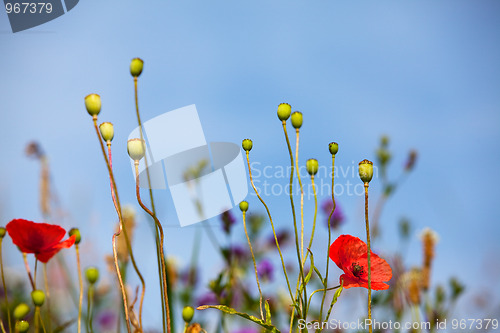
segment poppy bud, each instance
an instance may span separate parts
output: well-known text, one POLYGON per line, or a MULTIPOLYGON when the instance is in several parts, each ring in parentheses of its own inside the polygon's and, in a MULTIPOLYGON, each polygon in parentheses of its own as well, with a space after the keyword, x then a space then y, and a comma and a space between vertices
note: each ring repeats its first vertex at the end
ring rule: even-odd
POLYGON ((319 166, 318 165, 318 161, 315 159, 310 159, 306 161, 306 167, 307 171, 311 176, 315 175, 318 171, 319 166))
POLYGON ((24 333, 28 331, 29 329, 29 324, 27 321, 23 320, 21 321, 17 321, 15 325, 15 331, 20 333, 24 333))
POLYGON ((35 306, 40 307, 44 304, 45 299, 45 295, 43 291, 39 290, 34 290, 31 294, 32 300, 35 306))
POLYGON ((242 201, 241 203, 240 201, 239 207, 242 212, 246 212, 248 209, 249 205, 247 201, 242 201))
POLYGON ((369 183, 371 180, 373 176, 373 163, 366 159, 360 162, 359 163, 359 175, 361 180, 365 183, 369 183))
POLYGON ((278 117, 281 121, 285 121, 290 117, 291 111, 291 107, 289 104, 285 103, 281 103, 278 107, 277 113, 278 117))
POLYGON ((15 308, 13 313, 14 317, 16 320, 20 320, 22 319, 29 313, 30 309, 28 305, 24 303, 21 303, 15 308))
POLYGON ((99 270, 95 267, 90 267, 86 269, 85 273, 87 281, 92 285, 96 283, 98 281, 99 277, 99 270))
POLYGON ((81 240, 81 236, 80 232, 78 228, 71 228, 68 233, 70 237, 73 236, 75 236, 75 244, 79 244, 81 240))
POLYGON ((114 131, 113 124, 109 122, 102 122, 99 127, 101 135, 104 141, 109 142, 113 140, 114 136, 114 131))
POLYGON ((242 148, 246 151, 250 151, 252 149, 253 145, 253 144, 252 140, 248 139, 244 139, 242 142, 242 148))
POLYGON ((302 125, 303 121, 303 116, 301 112, 297 111, 296 111, 291 114, 291 121, 292 125, 295 129, 299 129, 302 125))
POLYGON ((186 323, 190 323, 192 321, 194 314, 194 308, 190 307, 191 306, 187 306, 183 308, 182 315, 183 319, 186 323))
POLYGON ((85 97, 85 105, 88 113, 92 116, 96 116, 100 113, 101 109, 101 99, 99 95, 97 94, 91 94, 85 97))
POLYGON ((3 239, 6 233, 6 229, 4 227, 0 227, 0 239, 3 239))
POLYGON ((336 155, 336 154, 338 151, 338 143, 334 142, 330 142, 332 143, 329 143, 329 150, 332 155, 336 155))
POLYGON ((133 58, 130 65, 130 72, 133 77, 139 77, 142 72, 144 63, 142 59, 138 58, 133 58))
POLYGON ((129 140, 128 140, 127 144, 127 148, 129 156, 135 161, 138 161, 142 159, 145 155, 145 144, 144 140, 143 140, 137 138, 129 140))

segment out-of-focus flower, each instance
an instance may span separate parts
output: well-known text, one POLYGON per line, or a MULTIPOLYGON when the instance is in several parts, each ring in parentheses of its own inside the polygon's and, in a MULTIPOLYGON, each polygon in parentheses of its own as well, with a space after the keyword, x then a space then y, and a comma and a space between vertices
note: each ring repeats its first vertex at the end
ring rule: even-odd
MULTIPOLYGON (((345 216, 340 206, 336 200, 336 206, 333 214, 330 220, 330 225, 333 230, 335 230, 344 222, 345 218, 345 216)), ((323 202, 321 209, 326 216, 325 221, 326 221, 325 225, 328 226, 328 218, 333 208, 333 201, 330 199, 328 199, 323 202)))
POLYGON ((240 329, 234 332, 235 333, 259 333, 259 331, 255 329, 251 328, 244 328, 240 329))
MULTIPOLYGON (((290 235, 288 231, 286 230, 281 230, 276 232, 276 237, 280 246, 285 246, 288 242, 290 239, 290 235)), ((266 242, 268 246, 276 246, 276 242, 275 239, 274 234, 270 234, 266 242)))
POLYGON ((219 302, 216 295, 212 292, 210 292, 203 294, 197 301, 197 306, 206 305, 215 305, 219 304, 219 302))
POLYGON ((62 227, 55 225, 43 223, 37 223, 22 219, 14 219, 7 224, 6 228, 14 244, 18 246, 21 252, 26 253, 33 253, 38 260, 44 263, 46 263, 63 248, 69 248, 75 243, 75 236, 72 236, 65 241, 61 241, 67 232, 62 227))
POLYGON ((416 150, 411 150, 408 156, 408 158, 405 164, 405 171, 411 171, 414 167, 415 166, 418 155, 416 150))
POLYGON ((231 212, 231 211, 228 210, 221 214, 221 218, 222 226, 223 229, 226 234, 229 234, 231 230, 231 228, 236 222, 236 220, 231 212))
POLYGON ((117 316, 115 312, 111 310, 105 310, 97 315, 97 323, 99 327, 102 331, 106 331, 110 330, 114 328, 117 321, 117 316))
POLYGON ((425 228, 420 235, 423 247, 423 256, 422 281, 422 287, 424 290, 428 290, 430 283, 431 268, 433 259, 435 255, 435 246, 439 239, 439 237, 437 233, 429 228, 425 228))
MULTIPOLYGON (((134 208, 130 205, 126 205, 122 210, 123 225, 126 229, 128 234, 129 240, 132 245, 134 237, 136 222, 136 213, 134 208)), ((119 261, 125 263, 129 261, 129 253, 125 237, 117 237, 117 254, 119 261)), ((116 231, 120 230, 119 229, 119 225, 116 226, 116 231)))
MULTIPOLYGON (((367 249, 365 242, 358 238, 350 235, 340 235, 330 247, 329 256, 344 273, 340 277, 340 283, 343 279, 343 286, 345 289, 353 287, 361 287, 368 288, 368 272, 367 249)), ((374 290, 384 290, 390 287, 385 281, 389 281, 392 277, 392 270, 388 263, 371 251, 371 288, 374 290)))
POLYGON ((264 280, 272 280, 273 278, 273 274, 274 268, 270 260, 266 259, 262 259, 257 266, 257 269, 259 277, 264 280))

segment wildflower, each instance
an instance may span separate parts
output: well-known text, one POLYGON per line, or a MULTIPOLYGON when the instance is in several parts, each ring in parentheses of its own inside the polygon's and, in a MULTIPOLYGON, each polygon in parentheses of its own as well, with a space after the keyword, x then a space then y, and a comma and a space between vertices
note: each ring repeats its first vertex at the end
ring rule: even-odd
MULTIPOLYGON (((367 245, 360 239, 350 235, 340 235, 330 247, 329 256, 344 273, 340 277, 340 281, 343 281, 343 285, 344 289, 355 287, 361 287, 368 288, 367 253, 367 245)), ((388 263, 377 255, 371 252, 371 289, 376 290, 384 290, 390 287, 383 281, 389 281, 392 277, 392 270, 388 263)))
POLYGON ((274 268, 271 262, 267 259, 262 259, 257 266, 258 276, 264 280, 272 280, 273 276, 273 272, 274 268))
POLYGON ((26 253, 33 253, 38 260, 44 263, 46 263, 63 248, 69 248, 75 243, 75 237, 74 235, 66 240, 61 242, 62 239, 67 232, 59 226, 45 223, 37 223, 22 219, 14 219, 7 224, 6 228, 14 244, 18 246, 21 252, 26 253))
POLYGON ((233 215, 230 211, 225 211, 225 212, 221 214, 221 218, 222 226, 223 229, 226 234, 229 234, 231 230, 231 228, 236 222, 236 220, 233 215))
MULTIPOLYGON (((330 224, 331 228, 335 230, 344 222, 345 218, 344 214, 341 208, 337 202, 336 201, 336 206, 334 211, 330 220, 330 224)), ((333 201, 330 199, 328 199, 323 202, 322 207, 322 209, 323 213, 328 217, 324 220, 327 227, 328 225, 328 218, 333 208, 333 201)))
POLYGON ((206 305, 214 305, 219 304, 219 302, 216 295, 212 292, 207 292, 209 293, 206 293, 199 298, 197 302, 197 306, 206 305))
POLYGON ((435 251, 434 250, 435 246, 439 239, 439 237, 436 232, 430 229, 431 228, 427 228, 422 231, 420 237, 423 244, 424 260, 422 273, 423 275, 422 287, 425 291, 429 288, 432 262, 435 255, 435 251))

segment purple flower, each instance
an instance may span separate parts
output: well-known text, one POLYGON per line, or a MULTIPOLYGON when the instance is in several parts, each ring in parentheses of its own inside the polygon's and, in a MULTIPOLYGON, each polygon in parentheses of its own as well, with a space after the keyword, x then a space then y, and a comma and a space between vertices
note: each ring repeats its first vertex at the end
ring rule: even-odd
POLYGON ((197 304, 198 306, 205 305, 215 305, 219 304, 219 302, 216 296, 213 292, 207 292, 198 299, 197 304))
MULTIPOLYGON (((281 230, 276 232, 276 237, 280 246, 285 246, 288 242, 290 238, 290 234, 285 230, 281 230)), ((276 241, 274 235, 275 234, 270 234, 266 242, 268 246, 275 247, 276 245, 276 241)))
POLYGON ((226 234, 229 234, 231 230, 231 227, 235 224, 236 220, 231 212, 228 210, 221 214, 221 218, 222 226, 223 229, 226 234))
MULTIPOLYGON (((336 207, 334 212, 330 220, 330 224, 331 228, 335 230, 344 222, 345 218, 345 217, 339 204, 336 201, 336 207)), ((331 199, 326 199, 323 203, 321 208, 326 217, 325 221, 325 223, 328 228, 328 218, 333 208, 333 203, 331 199)))
POLYGON ((272 280, 273 276, 273 272, 274 268, 271 262, 267 259, 263 259, 258 263, 257 268, 258 273, 259 277, 263 279, 264 280, 272 280))
POLYGON ((259 331, 255 329, 251 328, 243 328, 233 333, 259 333, 259 331))
POLYGON ((97 319, 98 325, 100 328, 100 330, 105 331, 110 330, 114 328, 117 321, 117 318, 116 313, 111 310, 104 310, 98 315, 97 319))

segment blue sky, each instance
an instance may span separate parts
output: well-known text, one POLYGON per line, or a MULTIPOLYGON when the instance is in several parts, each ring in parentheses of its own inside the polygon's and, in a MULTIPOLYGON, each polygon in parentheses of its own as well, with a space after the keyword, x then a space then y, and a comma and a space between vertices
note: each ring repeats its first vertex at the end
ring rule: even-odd
MULTIPOLYGON (((38 165, 24 156, 26 142, 37 139, 49 155, 54 184, 69 215, 65 227, 80 226, 86 239, 93 238, 92 256, 83 259, 86 265, 102 260, 102 254, 111 252, 111 232, 116 219, 110 199, 106 172, 83 100, 88 93, 100 93, 104 106, 99 120, 115 123, 114 160, 122 201, 134 203, 133 181, 125 148, 126 137, 135 126, 132 79, 127 69, 133 56, 146 60, 140 80, 140 106, 144 121, 184 105, 196 104, 207 140, 239 143, 244 138, 253 138, 252 160, 278 167, 288 163, 281 127, 275 113, 278 104, 285 101, 304 114, 300 163, 313 156, 323 164, 331 163, 326 144, 333 140, 341 144, 337 164, 346 168, 365 158, 373 159, 380 135, 389 134, 394 155, 393 170, 396 176, 411 147, 420 151, 417 168, 387 205, 382 219, 386 230, 380 249, 395 250, 396 221, 406 215, 418 230, 430 225, 440 235, 434 280, 443 281, 451 275, 457 275, 473 290, 483 290, 486 284, 500 281, 497 201, 497 168, 500 163, 500 78, 499 3, 495 1, 388 1, 384 2, 296 1, 192 1, 168 2, 82 1, 71 12, 53 21, 24 32, 12 34, 5 12, 0 11, 0 63, 2 67, 0 110, 3 127, 0 133, 2 156, 0 160, 0 209, 1 225, 16 217, 40 221, 38 206, 38 165)), ((156 192, 160 217, 168 226, 166 252, 184 260, 191 250, 184 245, 192 239, 194 228, 179 229, 168 192, 156 192)), ((349 220, 343 231, 363 237, 362 197, 339 196, 349 220)), ((136 243, 137 253, 146 258, 151 253, 150 230, 141 214, 136 243)), ((285 197, 268 197, 279 226, 290 224, 289 203, 285 197)), ((205 240, 204 246, 207 265, 203 267, 208 276, 218 267, 216 255, 205 240)), ((419 241, 412 242, 408 262, 420 263, 419 241)), ((151 278, 155 273, 156 261, 143 263, 151 278)), ((8 259, 14 267, 20 257, 11 251, 8 259)), ((255 197, 249 198, 251 207, 263 211, 255 197)), ((375 198, 381 186, 375 179, 371 187, 375 198)), ((151 290, 149 307, 155 306, 155 294, 151 290)), ((337 182, 357 181, 355 176, 337 182)), ((287 180, 275 179, 282 185, 287 180)))

